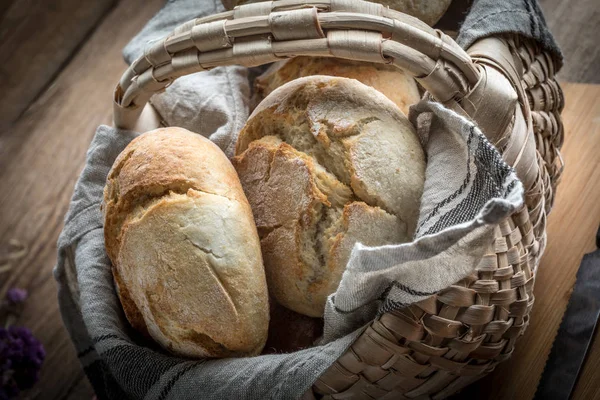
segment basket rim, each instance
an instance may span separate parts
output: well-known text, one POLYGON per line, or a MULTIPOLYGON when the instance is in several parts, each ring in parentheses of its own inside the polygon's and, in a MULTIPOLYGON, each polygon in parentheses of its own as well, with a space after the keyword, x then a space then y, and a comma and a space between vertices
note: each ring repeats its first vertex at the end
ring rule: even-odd
POLYGON ((153 94, 164 90, 178 77, 224 65, 256 66, 300 55, 332 57, 394 65, 412 76, 437 100, 451 107, 458 104, 480 80, 480 71, 465 51, 450 37, 413 17, 375 3, 359 0, 281 0, 276 2, 253 3, 237 6, 234 10, 186 22, 178 27, 164 39, 150 43, 142 56, 138 57, 125 72, 115 89, 113 101, 114 121, 117 128, 128 129, 135 127, 144 106, 153 94))

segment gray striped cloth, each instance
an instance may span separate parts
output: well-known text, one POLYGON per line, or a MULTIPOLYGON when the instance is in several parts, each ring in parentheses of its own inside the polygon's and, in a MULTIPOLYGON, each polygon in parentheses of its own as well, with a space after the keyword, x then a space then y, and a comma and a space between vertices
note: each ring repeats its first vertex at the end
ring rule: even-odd
MULTIPOLYGON (((312 384, 347 348, 377 314, 421 300, 459 280, 473 271, 492 239, 495 225, 522 204, 523 188, 512 170, 472 123, 434 103, 423 102, 412 108, 410 118, 418 128, 428 159, 425 188, 416 240, 412 243, 371 248, 357 243, 337 292, 328 298, 325 313, 325 330, 320 345, 294 353, 267 355, 250 358, 211 360, 188 360, 171 356, 133 331, 125 319, 113 284, 110 262, 104 250, 102 217, 100 207, 105 179, 116 157, 138 133, 118 130, 105 126, 99 127, 88 151, 85 167, 77 183, 58 243, 58 261, 54 272, 58 285, 58 295, 62 315, 84 369, 100 399, 298 399, 312 384)), ((181 126, 210 138, 230 156, 238 132, 248 116, 249 91, 248 70, 240 67, 226 67, 181 78, 152 101, 169 125, 181 126)), ((535 0, 505 1, 477 0, 458 40, 466 46, 481 36, 511 31, 535 38, 558 56, 558 51, 547 31, 535 0)), ((219 1, 172 0, 160 11, 124 50, 125 59, 131 62, 149 40, 164 36, 176 25, 192 18, 221 11, 219 1)))

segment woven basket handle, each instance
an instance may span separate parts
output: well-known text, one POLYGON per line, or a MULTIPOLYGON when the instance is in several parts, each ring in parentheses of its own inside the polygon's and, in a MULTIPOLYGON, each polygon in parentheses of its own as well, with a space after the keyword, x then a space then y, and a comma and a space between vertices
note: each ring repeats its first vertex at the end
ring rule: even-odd
POLYGON ((381 5, 360 0, 281 0, 237 6, 234 10, 190 21, 178 27, 165 39, 151 43, 146 49, 144 55, 135 60, 122 77, 114 92, 114 121, 117 128, 134 129, 145 105, 152 95, 163 90, 178 77, 220 66, 231 65, 256 66, 299 55, 334 57, 395 65, 416 78, 435 99, 449 105, 463 98, 479 79, 478 69, 469 56, 449 37, 415 18, 390 9, 381 5))

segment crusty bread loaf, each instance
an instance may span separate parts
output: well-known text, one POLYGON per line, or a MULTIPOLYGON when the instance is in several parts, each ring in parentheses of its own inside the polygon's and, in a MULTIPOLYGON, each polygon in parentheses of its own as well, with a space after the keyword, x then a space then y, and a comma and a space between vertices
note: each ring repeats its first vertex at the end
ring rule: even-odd
POLYGON ((297 78, 315 75, 324 75, 350 78, 355 79, 379 91, 391 100, 407 115, 409 106, 418 102, 420 98, 418 87, 415 80, 397 67, 389 65, 323 57, 297 57, 274 63, 262 74, 256 78, 253 104, 256 105, 274 90, 280 86, 297 78))
POLYGON ((410 240, 415 229, 424 181, 425 159, 413 127, 395 105, 379 92, 353 79, 312 76, 293 81, 275 90, 257 107, 240 133, 233 162, 252 208, 260 237, 269 291, 283 305, 297 312, 314 317, 322 316, 326 297, 335 291, 355 243, 359 242, 370 246, 404 242, 410 240))
POLYGON ((209 140, 180 128, 164 128, 143 134, 131 142, 116 160, 108 176, 104 194, 105 238, 107 252, 113 264, 113 270, 118 292, 125 314, 133 327, 147 334, 165 348, 179 355, 194 357, 222 357, 260 354, 267 337, 269 314, 268 295, 259 242, 251 211, 233 167, 221 150, 209 140))
MULTIPOLYGON (((415 17, 432 26, 442 17, 449 6, 452 0, 368 0, 373 2, 382 4, 396 10, 415 17)), ((260 2, 265 0, 222 0, 222 2, 226 8, 231 9, 237 5, 260 2)))

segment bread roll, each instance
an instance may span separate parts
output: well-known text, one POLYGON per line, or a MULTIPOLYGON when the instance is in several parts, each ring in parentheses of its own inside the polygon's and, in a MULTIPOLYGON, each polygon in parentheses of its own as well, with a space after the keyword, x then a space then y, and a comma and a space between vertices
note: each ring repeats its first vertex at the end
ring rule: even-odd
MULTIPOLYGON (((396 10, 415 17, 432 26, 442 17, 449 6, 452 0, 371 0, 369 1, 382 4, 396 10)), ((238 5, 260 2, 265 0, 222 0, 223 5, 227 8, 230 9, 238 5)))
POLYGON ((240 133, 233 162, 252 208, 261 241, 269 292, 284 306, 311 317, 322 317, 326 297, 336 290, 354 244, 358 242, 372 246, 410 241, 415 228, 424 181, 425 163, 424 154, 411 124, 395 105, 381 93, 355 80, 322 76, 311 76, 293 81, 275 90, 257 107, 240 133))
POLYGON ((257 233, 249 206, 232 165, 218 147, 207 139, 180 128, 164 128, 146 133, 133 140, 117 158, 108 176, 104 194, 105 230, 106 249, 111 260, 118 293, 126 316, 133 327, 147 334, 162 346, 176 354, 191 357, 215 357, 255 355, 261 352, 267 337, 269 314, 268 295, 257 233))
POLYGON ((280 86, 297 78, 314 75, 323 75, 343 77, 355 79, 381 92, 391 100, 407 115, 409 106, 418 102, 420 98, 418 87, 415 80, 398 68, 390 65, 355 61, 334 58, 302 57, 297 57, 275 63, 271 67, 255 80, 255 97, 252 102, 257 104, 274 90, 280 86))

